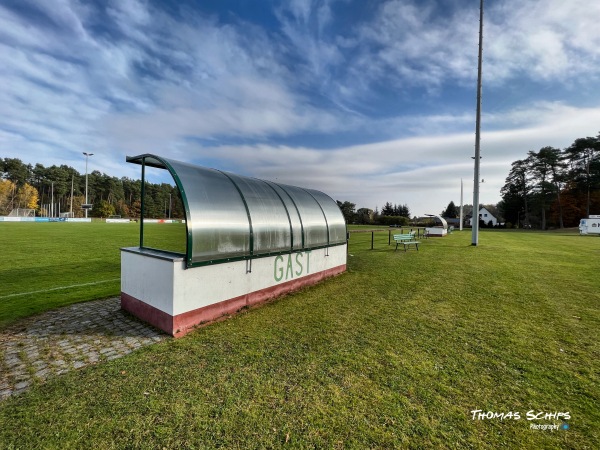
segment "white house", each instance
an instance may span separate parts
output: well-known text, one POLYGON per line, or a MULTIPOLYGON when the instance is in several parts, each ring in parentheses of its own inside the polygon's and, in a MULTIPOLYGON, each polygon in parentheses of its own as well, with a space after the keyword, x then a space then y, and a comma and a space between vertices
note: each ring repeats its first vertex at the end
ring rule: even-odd
MULTIPOLYGON (((493 225, 494 226, 498 225, 498 221, 496 217, 486 208, 485 207, 481 207, 479 211, 479 216, 480 220, 483 220, 486 225, 488 224, 491 219, 493 225)), ((472 218, 470 218, 469 221, 469 226, 472 226, 472 218)))

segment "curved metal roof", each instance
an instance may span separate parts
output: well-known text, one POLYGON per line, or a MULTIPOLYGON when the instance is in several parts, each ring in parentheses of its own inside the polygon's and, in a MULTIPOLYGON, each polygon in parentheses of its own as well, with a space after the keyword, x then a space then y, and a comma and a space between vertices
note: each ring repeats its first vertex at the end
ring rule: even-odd
POLYGON ((150 154, 127 157, 127 162, 141 164, 144 179, 144 166, 162 168, 170 172, 181 195, 186 215, 187 237, 186 263, 188 267, 318 248, 346 244, 346 226, 344 218, 336 202, 325 194, 319 191, 281 184, 194 165, 150 154))

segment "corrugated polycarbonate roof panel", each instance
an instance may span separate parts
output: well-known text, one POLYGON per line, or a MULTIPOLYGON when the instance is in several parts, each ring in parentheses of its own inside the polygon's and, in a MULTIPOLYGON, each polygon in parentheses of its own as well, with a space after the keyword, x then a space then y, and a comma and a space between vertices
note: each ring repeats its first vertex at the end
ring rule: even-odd
POLYGON ((302 188, 288 185, 278 184, 288 194, 295 204, 302 221, 304 237, 304 247, 312 248, 313 247, 328 246, 328 240, 327 221, 323 211, 316 199, 306 190, 302 188))
POLYGON ((188 241, 188 251, 191 251, 191 263, 207 262, 217 259, 232 259, 246 256, 250 254, 250 226, 245 205, 240 193, 229 177, 219 171, 170 160, 165 160, 171 166, 180 182, 184 192, 188 225, 188 240, 190 233, 192 238, 191 250, 188 241))
POLYGON ((302 221, 297 208, 295 204, 287 192, 282 189, 277 183, 267 182, 279 195, 288 213, 292 231, 293 243, 293 250, 299 250, 303 248, 303 228, 302 221))
POLYGON ((320 205, 327 219, 328 230, 329 234, 329 245, 345 243, 346 241, 346 225, 345 220, 336 202, 328 196, 322 192, 310 189, 305 190, 310 193, 320 205))
POLYGON ((197 166, 153 155, 141 155, 126 159, 130 162, 164 168, 171 173, 180 192, 186 213, 187 233, 187 266, 218 263, 236 259, 243 259, 346 243, 346 225, 342 214, 335 201, 322 192, 293 186, 280 184, 197 166))
POLYGON ((235 175, 229 173, 227 174, 240 190, 246 203, 251 220, 253 241, 253 254, 256 255, 273 253, 291 250, 291 231, 290 220, 285 205, 276 191, 267 183, 261 180, 235 175))

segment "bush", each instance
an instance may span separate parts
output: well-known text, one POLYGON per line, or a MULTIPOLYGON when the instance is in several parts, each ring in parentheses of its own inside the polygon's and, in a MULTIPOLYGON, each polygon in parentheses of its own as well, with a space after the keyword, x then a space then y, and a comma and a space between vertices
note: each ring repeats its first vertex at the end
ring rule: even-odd
POLYGON ((108 217, 115 214, 115 210, 114 206, 105 200, 101 200, 99 203, 95 203, 91 211, 91 217, 108 217))

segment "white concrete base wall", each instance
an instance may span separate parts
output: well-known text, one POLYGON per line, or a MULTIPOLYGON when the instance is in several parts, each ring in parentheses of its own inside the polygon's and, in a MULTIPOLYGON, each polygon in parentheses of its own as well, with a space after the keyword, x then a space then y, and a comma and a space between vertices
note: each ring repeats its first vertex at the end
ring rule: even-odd
POLYGON ((294 280, 298 280, 327 270, 346 265, 346 244, 324 249, 319 249, 269 257, 204 266, 185 269, 185 261, 181 258, 160 258, 137 248, 121 250, 121 291, 171 316, 176 316, 208 306, 294 280))
POLYGON ((132 253, 122 248, 121 255, 121 292, 128 294, 172 316, 174 303, 174 273, 176 268, 184 268, 184 258, 162 259, 156 258, 143 253, 132 253))

